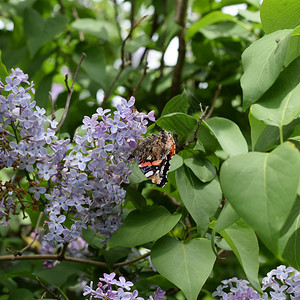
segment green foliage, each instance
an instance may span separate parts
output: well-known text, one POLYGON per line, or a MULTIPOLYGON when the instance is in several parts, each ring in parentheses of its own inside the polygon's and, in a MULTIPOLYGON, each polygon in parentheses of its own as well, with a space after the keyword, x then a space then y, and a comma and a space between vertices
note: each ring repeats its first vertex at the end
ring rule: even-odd
POLYGON ((181 288, 188 300, 189 299, 197 299, 197 296, 203 285, 210 274, 215 260, 215 257, 211 250, 209 241, 205 239, 193 239, 192 241, 185 243, 169 237, 164 237, 156 242, 152 249, 151 257, 154 267, 164 276, 169 280, 181 288))
MULTIPOLYGON (((192 25, 185 31, 178 23, 178 8, 173 1, 113 1, 59 1, 33 0, 28 1, 6 1, 0 5, 0 19, 5 25, 0 34, 1 61, 0 76, 3 81, 9 69, 19 67, 34 81, 36 89, 35 101, 51 115, 52 109, 56 109, 56 121, 60 120, 65 107, 67 95, 83 52, 87 55, 80 66, 66 119, 60 131, 61 136, 72 137, 85 115, 91 117, 99 105, 113 110, 120 97, 129 99, 132 94, 136 99, 136 108, 140 111, 155 110, 156 123, 148 127, 147 135, 162 129, 170 131, 176 141, 176 155, 172 158, 167 186, 159 188, 150 183, 134 162, 126 192, 126 203, 122 210, 124 223, 107 243, 90 228, 83 231, 83 238, 87 243, 92 257, 87 264, 62 261, 52 269, 44 270, 41 262, 28 260, 0 263, 0 294, 7 295, 8 299, 38 299, 45 291, 35 277, 67 299, 82 299, 82 289, 78 292, 71 288, 77 284, 79 270, 87 281, 95 280, 113 269, 133 281, 146 295, 153 283, 168 289, 167 298, 208 299, 221 280, 236 276, 248 279, 255 288, 260 290, 259 278, 265 275, 259 272, 259 267, 268 271, 283 262, 300 269, 300 171, 300 98, 300 51, 299 0, 264 0, 262 6, 255 0, 190 1, 185 21, 192 25), (170 66, 161 59, 156 67, 145 67, 153 62, 152 50, 166 58, 168 45, 176 35, 186 51, 180 72, 180 84, 174 86, 180 61, 170 66), (224 13, 221 8, 244 2, 248 7, 234 16, 224 13), (139 261, 146 250, 151 252, 151 261, 160 276, 150 267, 148 261, 139 261), (200 103, 213 109, 207 120, 202 114, 200 103), (217 261, 216 252, 227 259, 217 261), (58 85, 62 89, 57 98, 55 89, 58 85), (65 82, 65 74, 69 74, 67 88, 65 82), (148 17, 140 23, 146 12, 148 17), (11 22, 14 30, 8 29, 11 22), (131 6, 131 13, 125 6, 131 6)), ((19 250, 29 243, 27 239, 37 222, 39 212, 27 211, 31 222, 25 223, 20 216, 12 218, 10 229, 0 228, 0 255, 8 255, 6 247, 19 250)), ((12 176, 12 170, 0 170, 0 180, 5 181, 12 176)), ((37 247, 26 250, 33 255, 38 254, 42 245, 38 242, 37 247)))
POLYGON ((176 214, 172 215, 163 207, 152 207, 141 210, 136 210, 131 212, 124 221, 124 224, 115 233, 111 238, 108 243, 108 247, 114 247, 118 246, 129 247, 138 246, 150 242, 154 241, 158 239, 168 233, 178 222, 181 216, 180 214, 176 214))
POLYGON ((295 200, 299 183, 300 175, 299 171, 300 165, 300 159, 299 152, 292 143, 286 142, 281 145, 269 153, 265 153, 253 152, 233 157, 224 162, 221 169, 220 178, 222 189, 226 197, 236 211, 247 223, 251 225, 268 248, 276 254, 278 254, 278 240, 280 235, 280 231, 288 217, 295 200), (238 183, 233 186, 232 182, 238 183))

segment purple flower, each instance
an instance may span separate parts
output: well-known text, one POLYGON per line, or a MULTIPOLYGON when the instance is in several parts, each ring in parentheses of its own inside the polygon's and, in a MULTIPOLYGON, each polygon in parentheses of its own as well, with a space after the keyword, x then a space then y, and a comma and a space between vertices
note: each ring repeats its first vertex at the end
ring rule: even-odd
MULTIPOLYGON (((93 291, 93 283, 91 282, 89 286, 85 286, 83 294, 84 296, 91 295, 90 299, 97 298, 103 299, 126 300, 138 299, 136 300, 145 300, 141 297, 138 297, 138 290, 134 290, 132 293, 130 290, 133 285, 130 281, 126 281, 125 277, 120 277, 118 282, 115 278, 115 273, 108 274, 104 273, 104 278, 99 278, 99 282, 97 285, 97 289, 93 291), (124 287, 126 290, 128 291, 124 291, 124 287)), ((154 294, 154 299, 151 295, 148 299, 151 300, 163 300, 165 292, 158 288, 154 294)))
POLYGON ((129 287, 133 286, 133 283, 129 281, 125 281, 127 280, 123 277, 121 277, 120 276, 119 281, 118 280, 115 284, 123 288, 124 288, 129 291, 131 288, 129 287))

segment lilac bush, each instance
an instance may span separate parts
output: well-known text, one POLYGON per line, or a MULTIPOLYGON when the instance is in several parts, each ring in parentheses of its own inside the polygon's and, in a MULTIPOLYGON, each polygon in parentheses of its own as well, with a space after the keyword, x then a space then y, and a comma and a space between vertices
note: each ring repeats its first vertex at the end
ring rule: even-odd
MULTIPOLYGON (((98 108, 96 113, 89 117, 84 117, 82 126, 75 132, 73 141, 58 139, 55 130, 57 122, 46 117, 46 110, 38 107, 35 101, 31 101, 31 93, 34 94, 33 82, 29 83, 27 75, 17 68, 5 80, 6 84, 0 81, 0 88, 3 92, 0 96, 0 169, 13 167, 15 171, 22 169, 30 186, 27 192, 32 197, 33 207, 37 209, 40 203, 44 203, 49 232, 45 235, 45 239, 52 247, 59 243, 72 242, 80 237, 82 229, 90 225, 102 236, 108 238, 120 226, 121 218, 121 206, 125 198, 125 191, 121 185, 129 182, 128 176, 131 172, 131 163, 128 159, 131 149, 135 147, 142 134, 146 133, 148 120, 154 121, 154 111, 146 115, 134 109, 135 100, 133 96, 128 102, 124 100, 116 107, 116 111, 112 112, 107 109, 98 108), (71 220, 72 225, 67 227, 66 222, 71 220)), ((25 211, 26 206, 23 200, 23 196, 14 180, 1 188, 0 218, 6 217, 8 221, 10 213, 17 213, 17 209, 25 211)))
POLYGON ((241 280, 236 278, 231 279, 222 281, 222 285, 218 286, 216 291, 211 295, 214 297, 221 297, 217 299, 232 300, 241 300, 262 299, 283 300, 287 299, 298 300, 300 299, 300 274, 297 270, 292 267, 288 267, 281 265, 276 269, 272 270, 263 278, 262 283, 262 290, 265 291, 262 296, 251 287, 249 286, 249 282, 245 280, 241 280))
MULTIPOLYGON (((99 282, 96 289, 93 289, 93 281, 90 282, 90 285, 85 286, 83 296, 90 296, 89 299, 106 299, 123 300, 127 300, 134 299, 143 300, 144 298, 138 296, 138 290, 131 291, 131 287, 133 286, 133 282, 127 281, 123 276, 119 277, 119 280, 115 279, 115 274, 113 271, 110 275, 105 273, 103 278, 99 278, 99 282)), ((163 300, 165 292, 159 288, 154 292, 154 296, 149 296, 148 300, 163 300)))

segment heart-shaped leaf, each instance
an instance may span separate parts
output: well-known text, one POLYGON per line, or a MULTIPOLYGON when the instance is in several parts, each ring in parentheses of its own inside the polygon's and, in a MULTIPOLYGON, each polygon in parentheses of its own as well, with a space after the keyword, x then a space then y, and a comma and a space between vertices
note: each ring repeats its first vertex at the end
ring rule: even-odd
POLYGON ((200 230, 204 235, 209 225, 209 218, 214 215, 217 210, 221 200, 222 195, 219 183, 216 179, 208 183, 203 183, 195 176, 191 170, 186 167, 182 167, 176 171, 176 181, 177 185, 181 198, 187 209, 197 224, 200 230))
POLYGON ((226 197, 236 211, 247 223, 253 227, 266 246, 275 253, 278 254, 278 243, 279 233, 286 220, 295 201, 299 182, 300 157, 299 152, 292 143, 286 142, 278 147, 270 153, 261 153, 253 152, 231 158, 223 163, 220 174, 220 181, 222 189, 226 197))
POLYGON ((241 132, 239 128, 235 123, 228 119, 217 117, 213 117, 215 118, 208 119, 206 122, 207 125, 213 134, 214 134, 222 148, 226 153, 232 156, 248 152, 248 148, 247 143, 241 132))
POLYGON ((125 220, 123 225, 114 233, 108 243, 109 247, 123 246, 124 247, 131 247, 139 245, 156 240, 166 234, 176 225, 180 218, 182 214, 170 214, 166 208, 162 207, 148 207, 141 210, 135 210, 130 213, 125 220))
POLYGON ((265 36, 252 44, 245 50, 242 56, 242 62, 245 71, 241 78, 241 84, 243 91, 243 105, 246 110, 251 104, 256 102, 267 90, 275 81, 282 69, 285 59, 292 30, 287 29, 285 30, 280 30, 265 36))
POLYGON ((216 258, 213 252, 209 241, 205 239, 195 239, 188 243, 184 243, 170 237, 163 237, 154 244, 151 253, 151 260, 156 270, 162 275, 181 289, 188 300, 192 300, 196 299, 203 285, 211 273, 216 258))
POLYGON ((258 279, 259 261, 258 262, 259 248, 257 238, 252 228, 250 227, 242 221, 240 221, 223 230, 220 233, 231 247, 243 268, 249 280, 254 287, 259 290, 261 289, 258 279))

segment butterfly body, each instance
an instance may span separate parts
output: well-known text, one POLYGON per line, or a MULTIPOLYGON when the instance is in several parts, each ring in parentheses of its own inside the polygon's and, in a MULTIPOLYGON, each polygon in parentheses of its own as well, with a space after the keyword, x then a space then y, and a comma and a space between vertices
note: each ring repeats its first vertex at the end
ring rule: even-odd
POLYGON ((157 133, 159 134, 154 134, 142 140, 136 148, 132 150, 131 156, 136 158, 138 162, 139 167, 145 176, 151 180, 155 184, 160 187, 163 187, 167 182, 167 176, 170 165, 170 161, 172 157, 175 153, 175 143, 170 133, 164 130, 157 133))

